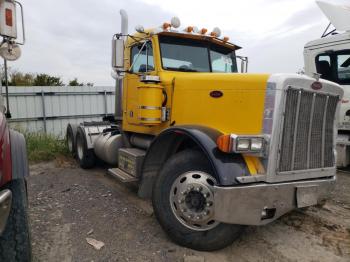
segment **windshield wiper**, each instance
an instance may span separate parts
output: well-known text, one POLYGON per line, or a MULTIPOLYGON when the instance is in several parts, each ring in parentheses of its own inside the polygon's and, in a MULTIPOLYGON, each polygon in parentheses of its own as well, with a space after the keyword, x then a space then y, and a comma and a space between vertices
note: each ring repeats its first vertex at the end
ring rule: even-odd
POLYGON ((178 71, 185 72, 198 72, 198 70, 187 68, 170 67, 165 67, 165 69, 178 71))

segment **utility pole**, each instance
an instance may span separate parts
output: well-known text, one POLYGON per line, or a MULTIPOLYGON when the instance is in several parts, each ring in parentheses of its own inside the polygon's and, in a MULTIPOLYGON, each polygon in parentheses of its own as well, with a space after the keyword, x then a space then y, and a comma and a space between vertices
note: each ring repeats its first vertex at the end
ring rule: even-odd
POLYGON ((6 118, 10 119, 13 116, 11 116, 9 100, 8 83, 8 74, 7 61, 8 60, 4 59, 4 68, 5 80, 6 96, 6 103, 7 107, 6 108, 6 112, 5 114, 6 118))

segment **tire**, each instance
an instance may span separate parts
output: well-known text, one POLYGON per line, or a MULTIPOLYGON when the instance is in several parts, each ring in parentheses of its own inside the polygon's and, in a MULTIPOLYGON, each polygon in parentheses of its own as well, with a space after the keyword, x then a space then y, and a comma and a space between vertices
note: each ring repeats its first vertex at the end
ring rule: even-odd
POLYGON ((10 213, 5 230, 0 238, 0 261, 19 262, 31 262, 31 254, 30 233, 28 220, 27 207, 27 194, 25 180, 23 179, 17 179, 10 182, 7 187, 9 189, 12 191, 12 205, 10 213))
POLYGON ((81 168, 85 169, 89 169, 94 167, 95 166, 96 158, 93 149, 88 149, 87 147, 87 143, 84 132, 80 126, 77 131, 76 142, 76 150, 77 160, 81 168))
POLYGON ((66 132, 66 139, 67 147, 69 151, 72 155, 74 158, 76 155, 76 140, 75 140, 77 132, 77 125, 72 124, 68 124, 66 132))
MULTIPOLYGON (((193 171, 207 176, 213 173, 210 165, 206 157, 200 152, 193 150, 186 150, 178 153, 173 156, 165 163, 158 176, 154 184, 152 200, 155 214, 158 221, 171 240, 182 246, 201 251, 211 251, 221 249, 229 245, 241 235, 244 227, 240 225, 233 225, 221 223, 216 221, 212 222, 213 226, 212 229, 209 225, 204 224, 205 227, 197 230, 177 217, 171 198, 176 181, 185 175, 193 171)), ((174 194, 180 194, 180 191, 174 194)), ((209 193, 204 195, 208 197, 209 193)), ((197 187, 195 190, 199 190, 197 187)), ((187 205, 187 197, 186 202, 187 205)))

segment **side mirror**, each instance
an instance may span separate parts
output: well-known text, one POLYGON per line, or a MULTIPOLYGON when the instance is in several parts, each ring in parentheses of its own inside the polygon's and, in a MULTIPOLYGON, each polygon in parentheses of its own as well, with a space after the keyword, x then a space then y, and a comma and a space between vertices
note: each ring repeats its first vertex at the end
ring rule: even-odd
POLYGON ((235 57, 241 61, 240 68, 240 72, 243 73, 247 73, 248 71, 248 57, 241 56, 237 56, 235 57))
POLYGON ((116 37, 118 38, 112 38, 112 67, 114 71, 123 71, 124 69, 124 40, 121 38, 116 37))

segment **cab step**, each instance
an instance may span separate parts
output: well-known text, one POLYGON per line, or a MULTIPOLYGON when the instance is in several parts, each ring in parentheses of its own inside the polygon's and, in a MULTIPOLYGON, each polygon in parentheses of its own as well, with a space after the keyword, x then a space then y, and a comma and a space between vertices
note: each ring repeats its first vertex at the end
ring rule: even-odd
POLYGON ((135 177, 118 168, 110 168, 112 169, 108 169, 108 173, 118 180, 123 183, 128 183, 137 182, 138 180, 139 179, 135 177))

